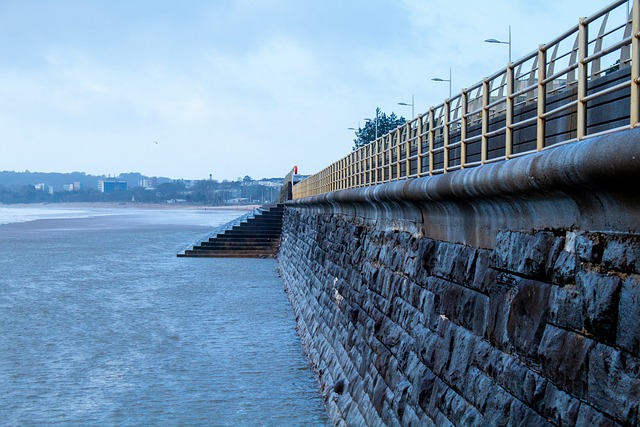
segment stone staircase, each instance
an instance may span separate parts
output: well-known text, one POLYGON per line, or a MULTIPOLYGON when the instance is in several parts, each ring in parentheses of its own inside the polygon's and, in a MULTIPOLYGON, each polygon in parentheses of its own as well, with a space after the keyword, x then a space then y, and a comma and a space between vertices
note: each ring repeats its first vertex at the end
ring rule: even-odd
POLYGON ((191 248, 176 255, 180 257, 261 258, 276 258, 279 249, 284 206, 279 204, 268 208, 262 208, 253 216, 198 244, 194 244, 191 248))

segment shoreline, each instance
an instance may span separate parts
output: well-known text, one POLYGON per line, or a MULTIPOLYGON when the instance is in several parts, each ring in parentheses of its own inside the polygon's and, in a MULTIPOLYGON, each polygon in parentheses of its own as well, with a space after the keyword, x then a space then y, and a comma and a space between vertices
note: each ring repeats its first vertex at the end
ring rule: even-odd
POLYGON ((44 208, 48 207, 57 208, 98 208, 121 209, 131 208, 136 209, 174 210, 221 210, 250 211, 259 207, 262 205, 229 205, 217 206, 195 205, 190 204, 146 203, 126 202, 122 203, 116 202, 72 202, 68 203, 27 203, 5 204, 0 203, 0 208, 27 208, 31 207, 38 208, 44 208))

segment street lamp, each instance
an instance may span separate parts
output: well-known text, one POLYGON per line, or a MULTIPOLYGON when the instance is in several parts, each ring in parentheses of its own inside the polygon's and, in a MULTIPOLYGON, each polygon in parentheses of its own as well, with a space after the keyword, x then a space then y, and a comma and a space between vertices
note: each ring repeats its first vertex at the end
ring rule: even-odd
POLYGON ((435 78, 430 79, 433 81, 440 82, 448 82, 449 84, 449 99, 451 99, 452 95, 452 89, 451 91, 452 83, 451 72, 451 68, 450 66, 449 73, 449 79, 435 78))
POLYGON ((402 102, 398 103, 398 105, 407 106, 411 106, 412 110, 412 114, 411 116, 412 120, 415 116, 414 113, 414 96, 412 93, 412 102, 410 103, 411 104, 402 102))
POLYGON ((511 29, 511 25, 509 25, 509 34, 508 41, 502 41, 495 39, 489 39, 483 40, 488 43, 503 44, 507 44, 509 47, 509 63, 513 62, 512 61, 512 48, 511 29))

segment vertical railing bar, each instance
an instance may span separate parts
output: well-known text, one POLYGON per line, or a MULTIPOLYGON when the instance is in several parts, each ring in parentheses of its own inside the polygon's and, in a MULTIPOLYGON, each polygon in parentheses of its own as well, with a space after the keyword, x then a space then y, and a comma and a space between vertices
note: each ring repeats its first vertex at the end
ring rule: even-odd
POLYGON ((405 131, 405 173, 404 178, 408 178, 411 174, 410 153, 411 155, 411 121, 408 121, 405 126, 406 130, 405 131))
POLYGON ((638 126, 640 119, 640 41, 640 0, 634 0, 632 7, 632 26, 631 59, 631 79, 630 114, 630 126, 634 127, 638 126))
POLYGON ((422 126, 423 116, 421 112, 418 117, 417 138, 418 143, 417 150, 418 157, 417 158, 417 175, 418 177, 422 176, 422 157, 423 153, 422 146, 422 126))
POLYGON ((467 115, 468 107, 468 93, 466 88, 463 88, 461 94, 461 143, 460 166, 463 170, 467 162, 467 127, 468 119, 467 115))
POLYGON ((538 88, 537 111, 537 138, 536 147, 538 151, 542 150, 545 145, 546 123, 546 119, 544 116, 546 109, 546 101, 547 93, 545 80, 546 78, 547 56, 547 51, 544 45, 540 45, 538 52, 538 88))
POLYGON ((512 126, 514 119, 514 109, 515 99, 513 98, 514 88, 514 68, 512 64, 509 64, 507 68, 506 79, 507 92, 506 95, 506 110, 505 133, 505 158, 508 159, 511 157, 513 150, 513 137, 514 131, 512 126))
POLYGON ((350 153, 347 159, 347 180, 346 185, 347 183, 347 188, 351 188, 353 183, 352 178, 352 171, 353 173, 352 164, 352 153, 350 153))
POLYGON ((576 125, 577 139, 580 140, 586 136, 586 104, 582 99, 587 95, 588 73, 588 65, 585 61, 585 59, 588 55, 588 28, 585 22, 585 18, 581 18, 579 23, 578 42, 578 71, 577 82, 578 86, 577 91, 577 121, 576 125))
POLYGON ((401 128, 402 127, 398 126, 396 131, 397 135, 396 136, 396 175, 395 179, 398 181, 401 177, 400 171, 401 159, 402 135, 401 128))
POLYGON ((443 170, 445 174, 448 170, 449 164, 449 150, 450 128, 450 107, 451 101, 449 98, 445 100, 444 107, 444 126, 443 133, 444 131, 443 140, 443 170))
POLYGON ((433 175, 434 167, 434 145, 435 133, 434 118, 435 120, 434 113, 434 107, 432 106, 429 110, 429 118, 428 116, 429 124, 429 138, 428 136, 429 142, 429 175, 433 175))
POLYGON ((356 161, 358 166, 356 169, 356 187, 361 187, 362 185, 362 150, 358 150, 357 152, 356 150, 356 161))
POLYGON ((483 87, 482 100, 482 122, 481 126, 482 130, 481 143, 481 163, 483 164, 487 161, 488 147, 488 140, 487 135, 489 126, 489 113, 488 109, 489 99, 489 81, 484 77, 482 87, 483 87))
POLYGON ((374 140, 374 148, 373 153, 375 165, 373 178, 372 183, 377 185, 378 181, 378 176, 379 160, 378 153, 379 149, 378 140, 374 140))

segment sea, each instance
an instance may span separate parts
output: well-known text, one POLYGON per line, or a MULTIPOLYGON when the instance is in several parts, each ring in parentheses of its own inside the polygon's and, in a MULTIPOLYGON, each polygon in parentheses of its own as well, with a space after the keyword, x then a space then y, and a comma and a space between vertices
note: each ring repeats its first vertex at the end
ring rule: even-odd
POLYGON ((301 348, 292 311, 279 278, 275 259, 251 259, 177 258, 176 254, 209 233, 212 229, 245 213, 231 210, 112 207, 6 206, 0 206, 0 426, 329 426, 316 379, 301 348))

